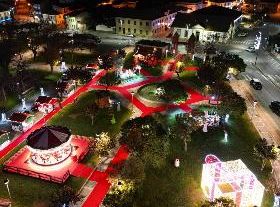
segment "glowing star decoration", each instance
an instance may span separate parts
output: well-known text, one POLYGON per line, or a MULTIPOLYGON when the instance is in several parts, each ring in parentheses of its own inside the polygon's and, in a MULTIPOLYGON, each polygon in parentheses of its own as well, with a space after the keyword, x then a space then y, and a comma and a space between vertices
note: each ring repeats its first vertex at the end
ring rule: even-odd
POLYGON ((257 179, 256 177, 246 166, 240 159, 231 161, 223 162, 218 159, 215 155, 207 155, 205 159, 205 164, 203 164, 202 178, 201 182, 201 186, 206 197, 212 202, 215 198, 223 197, 227 197, 233 200, 238 207, 261 206, 263 196, 265 188, 257 179))

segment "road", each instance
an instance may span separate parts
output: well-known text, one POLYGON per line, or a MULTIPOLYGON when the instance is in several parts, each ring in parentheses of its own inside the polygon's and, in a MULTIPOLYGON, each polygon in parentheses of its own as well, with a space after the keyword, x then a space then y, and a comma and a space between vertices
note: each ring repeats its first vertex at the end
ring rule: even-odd
POLYGON ((255 100, 257 100, 259 105, 263 107, 263 110, 270 115, 275 123, 275 127, 277 127, 280 132, 280 117, 271 112, 269 106, 271 102, 276 100, 280 101, 280 60, 273 56, 265 50, 266 44, 265 38, 267 38, 269 32, 266 25, 262 27, 253 29, 248 31, 248 37, 237 37, 232 40, 229 44, 218 45, 219 50, 237 54, 243 59, 247 65, 246 72, 241 73, 237 79, 245 80, 249 85, 249 81, 253 78, 256 78, 260 80, 263 86, 263 89, 259 91, 254 90, 252 87, 249 89, 255 100), (261 49, 254 53, 246 52, 246 48, 254 44, 255 38, 259 31, 263 32, 262 33, 262 43, 260 48, 261 49))

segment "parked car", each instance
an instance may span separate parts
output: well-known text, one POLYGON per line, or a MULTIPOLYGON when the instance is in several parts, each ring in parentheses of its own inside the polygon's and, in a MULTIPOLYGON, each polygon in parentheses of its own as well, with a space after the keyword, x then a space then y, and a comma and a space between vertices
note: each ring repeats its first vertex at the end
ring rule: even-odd
POLYGON ((261 90, 262 89, 262 85, 260 81, 257 79, 253 79, 250 81, 250 85, 256 90, 261 90))
POLYGON ((254 53, 252 52, 255 52, 255 47, 253 46, 249 46, 246 50, 246 51, 254 53))
POLYGON ((245 37, 249 34, 247 32, 243 32, 241 33, 240 33, 236 36, 241 37, 245 37))
POLYGON ((279 116, 280 116, 280 101, 272 101, 269 107, 270 107, 273 112, 279 116))

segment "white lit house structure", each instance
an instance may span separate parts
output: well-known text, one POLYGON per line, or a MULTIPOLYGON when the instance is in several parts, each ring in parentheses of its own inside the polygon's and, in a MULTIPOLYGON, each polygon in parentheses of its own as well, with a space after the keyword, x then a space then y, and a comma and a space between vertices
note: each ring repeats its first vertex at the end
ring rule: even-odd
POLYGON ((121 35, 129 35, 139 37, 167 37, 170 33, 170 27, 175 18, 177 12, 169 10, 167 11, 162 11, 154 9, 146 10, 136 10, 123 12, 115 17, 116 29, 116 34, 121 35))
POLYGON ((199 42, 225 42, 229 39, 233 37, 242 19, 242 13, 236 10, 228 9, 223 7, 215 6, 210 6, 205 8, 195 11, 191 13, 178 13, 172 25, 171 26, 173 30, 173 34, 177 33, 179 36, 179 42, 184 42, 189 39, 191 35, 194 35, 199 42))
POLYGON ((207 155, 203 167, 202 175, 201 186, 205 195, 208 199, 212 201, 216 198, 223 197, 227 197, 233 200, 238 207, 261 206, 263 196, 265 188, 257 179, 256 177, 246 166, 240 159, 231 161, 223 162, 218 159, 215 155, 207 155))

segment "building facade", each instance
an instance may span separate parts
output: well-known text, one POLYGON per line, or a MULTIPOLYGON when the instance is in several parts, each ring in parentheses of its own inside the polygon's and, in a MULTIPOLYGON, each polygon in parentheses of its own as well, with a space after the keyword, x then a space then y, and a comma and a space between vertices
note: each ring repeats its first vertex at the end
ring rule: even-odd
POLYGON ((88 29, 87 28, 86 20, 89 16, 90 15, 86 12, 82 11, 75 11, 66 15, 65 16, 66 26, 68 30, 72 30, 75 31, 82 32, 88 29))
POLYGON ((5 24, 7 22, 12 20, 11 17, 11 13, 10 9, 8 9, 4 7, 1 7, 0 5, 0 24, 5 24))
POLYGON ((171 11, 164 12, 160 15, 161 14, 151 13, 144 13, 140 12, 130 13, 124 14, 119 16, 115 18, 116 30, 116 34, 121 35, 128 35, 140 37, 164 37, 168 34, 170 33, 170 26, 174 20, 177 12, 169 12, 171 11))
POLYGON ((189 39, 191 35, 195 36, 196 40, 202 43, 209 42, 225 42, 229 39, 232 38, 242 19, 242 13, 238 11, 225 8, 223 7, 211 6, 188 14, 178 13, 175 20, 171 26, 173 30, 173 34, 177 33, 179 36, 179 42, 185 42, 189 39))

